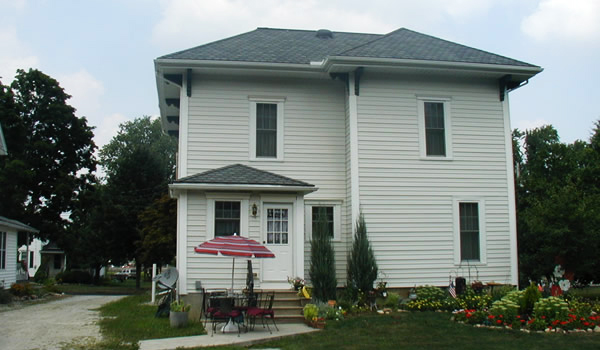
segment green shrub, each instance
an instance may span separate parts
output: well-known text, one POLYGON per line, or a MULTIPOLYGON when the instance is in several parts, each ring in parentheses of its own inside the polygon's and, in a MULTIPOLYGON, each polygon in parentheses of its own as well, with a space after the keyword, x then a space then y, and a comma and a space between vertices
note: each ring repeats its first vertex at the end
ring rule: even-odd
POLYGON ((464 294, 458 296, 454 301, 457 309, 476 309, 478 310, 486 308, 490 306, 492 299, 490 295, 483 293, 478 293, 470 287, 468 285, 466 289, 464 294))
POLYGON ((33 294, 33 289, 30 283, 13 283, 10 288, 10 292, 14 295, 20 297, 25 296, 29 296, 33 294))
POLYGON ((189 312, 191 308, 191 306, 192 305, 186 304, 182 301, 173 301, 170 305, 170 311, 177 312, 189 312))
POLYGON ((384 306, 396 310, 398 307, 400 299, 400 295, 396 293, 391 292, 389 293, 388 293, 387 297, 384 302, 384 306))
POLYGON ((0 304, 8 304, 12 303, 12 297, 10 292, 6 290, 2 289, 0 289, 0 304))
POLYGON ((48 268, 47 263, 45 260, 39 267, 36 272, 33 278, 36 283, 43 283, 43 281, 47 279, 48 275, 47 272, 48 268))
POLYGON ((516 324, 517 316, 519 316, 519 312, 520 306, 515 302, 509 298, 504 298, 494 302, 489 310, 489 314, 493 316, 498 325, 507 324, 516 324))
POLYGON ((548 320, 566 320, 568 316, 569 312, 569 308, 567 302, 557 297, 549 297, 540 299, 534 306, 534 310, 533 314, 535 319, 539 318, 548 320))
POLYGON ((306 304, 303 309, 303 312, 305 320, 310 321, 311 321, 317 318, 319 314, 319 308, 314 304, 306 304))
POLYGON ((510 292, 515 291, 515 287, 509 285, 505 285, 503 286, 496 287, 492 289, 491 290, 491 295, 492 301, 496 301, 501 299, 505 296, 510 292))
POLYGON ((313 288, 313 292, 312 296, 315 300, 323 302, 330 300, 335 300, 337 283, 335 267, 335 260, 333 247, 331 243, 332 232, 329 232, 329 228, 326 216, 319 212, 317 226, 313 231, 313 236, 310 242, 311 250, 311 257, 309 269, 309 273, 313 288))
POLYGON ((523 314, 531 315, 535 304, 542 296, 542 294, 534 283, 531 283, 529 287, 526 288, 522 296, 519 301, 520 309, 520 313, 523 314))
POLYGON ((405 309, 416 311, 426 311, 445 310, 449 311, 454 309, 456 304, 454 299, 450 298, 445 289, 433 286, 421 286, 416 288, 417 299, 409 302, 405 305, 405 309))
POLYGON ((86 271, 72 270, 67 270, 56 275, 56 280, 62 283, 92 284, 93 282, 93 278, 91 274, 86 271))
POLYGON ((371 248, 367 233, 367 229, 363 214, 361 212, 356 224, 356 229, 351 252, 348 256, 347 270, 348 282, 355 290, 359 290, 368 293, 373 289, 373 284, 377 278, 378 268, 372 247, 371 248))

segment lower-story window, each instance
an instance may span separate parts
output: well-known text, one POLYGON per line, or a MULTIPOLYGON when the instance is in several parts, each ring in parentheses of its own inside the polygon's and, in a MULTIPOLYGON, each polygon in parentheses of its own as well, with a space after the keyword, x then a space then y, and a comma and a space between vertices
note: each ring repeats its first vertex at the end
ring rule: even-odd
POLYGON ((215 215, 214 228, 215 236, 227 236, 235 234, 240 234, 240 201, 215 201, 215 215))
POLYGON ((480 261, 480 235, 479 212, 479 203, 459 202, 460 250, 461 261, 480 261))
POLYGON ((0 232, 0 269, 6 269, 6 261, 7 241, 7 233, 5 232, 0 232))

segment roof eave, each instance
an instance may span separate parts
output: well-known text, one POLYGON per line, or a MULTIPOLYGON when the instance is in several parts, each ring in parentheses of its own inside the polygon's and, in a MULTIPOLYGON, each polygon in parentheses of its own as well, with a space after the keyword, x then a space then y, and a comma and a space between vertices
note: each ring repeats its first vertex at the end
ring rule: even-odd
POLYGON ((311 193, 318 190, 318 187, 314 186, 301 186, 279 185, 246 184, 225 184, 203 183, 174 183, 169 185, 170 193, 172 197, 177 197, 179 192, 188 190, 211 191, 239 191, 262 192, 301 192, 305 194, 311 193))
POLYGON ((528 79, 543 71, 543 68, 536 66, 524 66, 458 62, 425 60, 382 58, 360 57, 332 56, 328 56, 324 63, 324 69, 328 71, 334 71, 345 66, 350 67, 362 66, 363 67, 382 67, 405 68, 419 68, 443 70, 462 71, 489 73, 512 74, 520 77, 524 80, 528 79))
MULTIPOLYGON (((39 233, 39 230, 36 229, 28 225, 19 222, 17 223, 1 220, 0 222, 0 226, 8 227, 16 230, 19 232, 24 232, 39 233)), ((10 220, 13 221, 15 220, 10 220)))
POLYGON ((260 62, 238 61, 212 60, 177 59, 159 59, 155 59, 155 67, 165 69, 167 68, 172 69, 205 68, 233 68, 256 69, 272 70, 293 71, 309 71, 316 72, 323 71, 321 64, 309 64, 287 63, 260 62))

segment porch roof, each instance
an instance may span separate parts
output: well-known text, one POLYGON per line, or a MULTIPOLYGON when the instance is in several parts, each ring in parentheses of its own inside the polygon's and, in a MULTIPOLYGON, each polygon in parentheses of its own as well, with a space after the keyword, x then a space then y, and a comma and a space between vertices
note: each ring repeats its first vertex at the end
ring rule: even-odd
POLYGON ((40 231, 36 229, 19 221, 6 218, 7 217, 0 216, 0 226, 10 227, 11 228, 15 229, 20 232, 29 232, 36 233, 40 231))
POLYGON ((316 191, 317 187, 312 184, 270 172, 239 164, 234 164, 185 177, 173 181, 175 182, 169 186, 173 189, 185 189, 226 190, 251 190, 282 191, 311 192, 316 191))

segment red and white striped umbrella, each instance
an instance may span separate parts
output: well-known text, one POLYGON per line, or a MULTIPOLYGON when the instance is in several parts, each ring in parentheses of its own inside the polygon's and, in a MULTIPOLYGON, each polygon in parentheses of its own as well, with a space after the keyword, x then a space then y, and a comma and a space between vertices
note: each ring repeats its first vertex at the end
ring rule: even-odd
POLYGON ((233 235, 231 236, 221 236, 200 244, 195 249, 196 253, 217 255, 220 254, 225 256, 238 257, 272 258, 276 257, 269 249, 254 240, 241 236, 233 235))
POLYGON ((275 258, 275 254, 273 253, 267 248, 254 240, 245 237, 234 235, 230 236, 220 236, 200 244, 194 249, 196 253, 204 254, 219 255, 233 257, 232 274, 232 281, 231 288, 233 292, 235 257, 262 258, 275 258))

